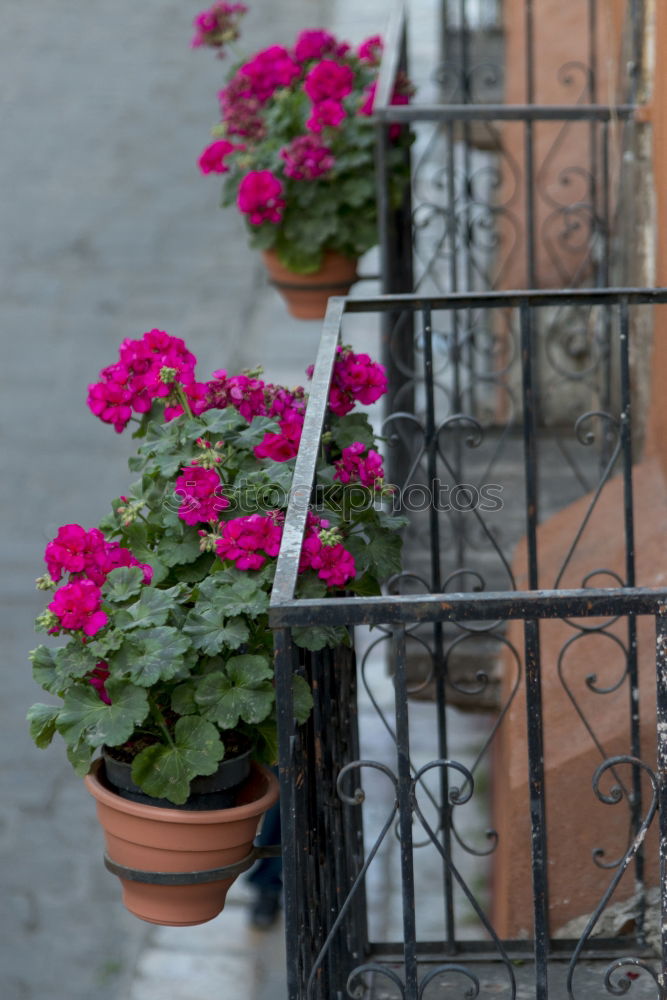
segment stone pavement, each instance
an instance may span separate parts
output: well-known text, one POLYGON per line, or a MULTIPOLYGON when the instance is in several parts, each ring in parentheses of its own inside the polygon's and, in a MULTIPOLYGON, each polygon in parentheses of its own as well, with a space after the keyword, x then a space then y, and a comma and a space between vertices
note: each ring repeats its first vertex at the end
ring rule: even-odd
MULTIPOLYGON (((283 980, 281 929, 260 937, 245 929, 245 888, 240 880, 223 915, 206 927, 174 930, 151 928, 127 914, 120 903, 117 882, 103 869, 101 836, 91 804, 59 749, 39 751, 30 743, 24 720, 28 705, 45 697, 32 681, 26 652, 37 644, 32 621, 45 602, 33 590, 45 544, 62 523, 96 524, 129 478, 125 463, 132 444, 87 414, 84 388, 114 357, 120 340, 156 326, 184 338, 198 357, 202 374, 223 366, 233 371, 264 360, 268 377, 294 384, 314 355, 320 324, 291 321, 246 246, 240 218, 218 209, 219 179, 200 177, 194 164, 216 116, 222 65, 208 52, 190 52, 191 18, 205 3, 170 0, 116 0, 111 4, 81 4, 79 0, 52 0, 44 7, 4 0, 0 52, 2 136, 0 223, 0 318, 3 337, 1 419, 6 466, 0 489, 2 516, 0 630, 5 655, 0 756, 0 959, 2 1000, 195 1000, 234 997, 280 1000, 283 980)), ((248 50, 291 40, 302 27, 329 26, 354 41, 384 29, 388 5, 378 0, 359 5, 346 0, 281 0, 277 19, 274 0, 251 0, 243 38, 248 50)), ((436 0, 415 0, 414 6, 429 17, 436 0)))

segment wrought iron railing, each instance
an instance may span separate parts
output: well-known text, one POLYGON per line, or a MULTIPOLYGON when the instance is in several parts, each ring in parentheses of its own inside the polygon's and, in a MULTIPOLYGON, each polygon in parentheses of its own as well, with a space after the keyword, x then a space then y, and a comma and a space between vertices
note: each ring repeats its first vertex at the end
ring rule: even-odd
MULTIPOLYGON (((646 284, 637 250, 642 242, 632 204, 642 197, 623 176, 640 149, 635 114, 642 73, 642 1, 628 0, 621 47, 606 0, 557 5, 521 0, 503 5, 445 0, 440 5, 441 42, 427 82, 409 106, 390 103, 399 77, 411 73, 405 6, 397 2, 390 22, 375 102, 381 286, 385 293, 416 292, 423 295, 467 294, 518 288, 605 288, 613 284, 646 284), (412 131, 411 185, 398 209, 389 197, 389 153, 396 127, 412 131)), ((546 479, 543 502, 551 512, 592 491, 612 473, 619 436, 609 414, 620 409, 618 359, 609 311, 592 305, 585 297, 557 297, 533 315, 531 367, 532 415, 545 430, 559 470, 558 484, 546 479), (580 447, 594 431, 599 448, 580 447)), ((519 462, 523 431, 521 318, 517 311, 467 308, 443 313, 432 342, 432 365, 438 373, 436 406, 439 420, 450 419, 446 453, 440 457, 456 483, 494 482, 495 470, 519 462), (467 448, 463 414, 473 439, 483 429, 483 447, 467 448)), ((411 313, 386 311, 382 315, 382 352, 389 379, 387 413, 416 412, 427 390, 423 380, 422 338, 411 313)), ((506 587, 510 574, 501 564, 517 538, 516 506, 507 502, 492 519, 494 542, 485 523, 452 513, 446 526, 455 536, 456 568, 467 565, 497 586, 506 587), (495 558, 488 552, 497 541, 495 558)), ((386 465, 392 482, 410 485, 415 431, 402 417, 389 427, 394 444, 386 465)), ((456 655, 488 669, 489 644, 471 640, 456 655)), ((478 696, 478 704, 498 703, 490 685, 478 696)), ((635 420, 635 437, 640 441, 645 425, 641 414, 635 420)), ((460 585, 473 586, 470 575, 460 585)))
MULTIPOLYGON (((667 793, 663 782, 667 760, 667 592, 637 587, 631 419, 631 340, 637 312, 667 300, 667 290, 608 289, 561 292, 513 292, 437 297, 405 295, 330 301, 315 369, 272 597, 270 619, 275 630, 289 1000, 322 1000, 365 996, 419 1000, 453 996, 587 1000, 634 990, 633 995, 663 998, 667 943, 667 793), (410 513, 404 569, 382 597, 294 600, 299 558, 337 345, 355 316, 355 337, 375 338, 382 315, 406 316, 415 327, 423 388, 412 396, 413 408, 386 415, 387 445, 397 435, 413 458, 410 476, 436 498, 443 484, 462 486, 447 453, 483 448, 486 430, 478 418, 438 409, 433 346, 444 317, 473 312, 492 325, 494 312, 510 313, 518 332, 522 362, 520 467, 496 468, 495 484, 519 512, 525 538, 518 555, 497 543, 490 511, 462 501, 453 512, 433 503, 410 513), (545 515, 540 478, 558 476, 533 381, 539 312, 568 304, 588 307, 608 324, 617 356, 615 409, 581 412, 572 419, 578 448, 602 452, 590 491, 567 522, 570 540, 556 552, 539 526, 545 515), (492 681, 487 669, 462 682, 455 669, 457 650, 481 634, 497 651, 500 703, 473 750, 460 748, 472 730, 454 708, 492 681), (516 929, 497 910, 508 846, 523 857, 533 885, 524 927, 516 929), (292 628, 343 624, 358 635, 360 666, 348 647, 305 655, 292 641, 292 628), (502 817, 507 774, 497 768, 489 791, 491 760, 509 746, 521 755, 524 798, 511 799, 516 815, 502 817), (309 678, 316 696, 313 718, 302 728, 293 722, 290 677, 295 670, 309 678), (590 885, 580 924, 558 919, 562 876, 590 885), (585 767, 552 770, 544 740, 552 746, 578 741, 586 748, 585 767), (474 567, 456 539, 472 525, 492 556, 494 569, 474 567), (591 801, 607 812, 601 825, 604 843, 588 842, 580 821, 591 801), (630 896, 633 910, 621 932, 598 933, 619 900, 630 896), (377 891, 401 912, 399 921, 378 921, 377 891), (645 615, 655 618, 656 643, 638 626, 645 615), (374 657, 379 648, 388 653, 391 682, 374 657), (650 886, 661 886, 662 917, 653 904, 650 886), (367 745, 371 730, 386 734, 382 748, 367 745), (599 523, 603 546, 583 544, 599 523), (620 722, 611 736, 601 725, 613 712, 620 722), (430 683, 434 700, 423 703, 413 697, 430 683), (555 701, 571 708, 565 722, 553 714, 555 701), (657 713, 654 719, 649 689, 657 677, 657 713), (657 732, 657 758, 650 747, 657 732)), ((489 484, 482 462, 472 488, 489 484)))

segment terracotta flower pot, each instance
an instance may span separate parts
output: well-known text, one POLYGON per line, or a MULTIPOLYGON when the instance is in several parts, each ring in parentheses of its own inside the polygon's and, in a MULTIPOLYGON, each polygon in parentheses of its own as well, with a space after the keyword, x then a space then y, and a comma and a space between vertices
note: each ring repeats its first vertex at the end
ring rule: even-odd
POLYGON ((283 297, 292 316, 302 319, 320 319, 324 317, 329 297, 335 295, 345 295, 357 278, 357 260, 348 258, 338 252, 325 252, 322 269, 312 274, 298 274, 287 269, 279 260, 275 250, 263 251, 263 257, 270 281, 283 297))
POLYGON ((228 890, 240 871, 213 881, 201 881, 201 873, 242 861, 250 854, 261 816, 278 800, 278 783, 276 777, 265 768, 253 762, 249 779, 239 788, 236 805, 225 809, 197 811, 156 807, 124 799, 106 785, 101 760, 97 760, 84 780, 89 791, 97 801, 97 816, 104 830, 109 868, 121 878, 124 905, 133 914, 146 921, 162 925, 185 926, 203 923, 214 918, 223 908, 228 890), (136 880, 144 875, 149 878, 156 873, 179 873, 171 880, 180 884, 169 884, 170 875, 158 875, 158 883, 136 880), (117 867, 133 870, 128 872, 117 871, 117 867))

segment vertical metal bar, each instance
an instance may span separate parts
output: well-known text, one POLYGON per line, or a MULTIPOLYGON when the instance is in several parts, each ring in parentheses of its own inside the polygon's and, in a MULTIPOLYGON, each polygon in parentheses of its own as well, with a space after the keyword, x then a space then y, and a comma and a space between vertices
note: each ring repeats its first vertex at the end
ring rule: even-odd
MULTIPOLYGON (((627 298, 621 297, 619 304, 620 334, 621 426, 620 430, 622 451, 624 496, 625 562, 625 586, 634 587, 636 582, 632 444, 630 348, 629 341, 630 336, 629 305, 627 298)), ((628 665, 631 755, 641 759, 639 689, 636 616, 628 614, 628 665)), ((644 850, 640 846, 635 858, 635 874, 639 897, 639 912, 637 922, 638 939, 643 940, 645 908, 646 903, 644 891, 644 850)), ((632 777, 631 821, 633 832, 637 834, 642 818, 641 769, 634 767, 632 777)))
POLYGON ((461 76, 460 82, 461 90, 461 103, 465 104, 469 103, 470 93, 470 82, 469 78, 470 66, 470 45, 469 28, 467 16, 467 0, 459 0, 459 23, 458 27, 459 35, 461 76))
MULTIPOLYGON (((608 121, 601 125, 602 133, 601 200, 599 231, 601 243, 600 264, 598 275, 598 285, 607 288, 610 283, 610 242, 611 220, 610 189, 610 150, 611 134, 608 121)), ((610 412, 612 407, 612 372, 614 361, 612 350, 612 305, 602 306, 603 316, 600 334, 602 341, 600 346, 602 363, 600 394, 601 409, 606 412, 610 412)), ((606 467, 614 447, 614 432, 610 421, 605 421, 604 435, 600 455, 600 472, 606 467)))
POLYGON ((539 623, 535 620, 527 620, 525 624, 526 697, 528 765, 531 826, 531 857, 533 892, 535 974, 535 1000, 548 1000, 548 957, 549 939, 548 916, 548 874, 546 831, 546 816, 541 684, 539 623))
MULTIPOLYGON (((450 291, 455 292, 459 290, 458 255, 455 210, 456 199, 455 178, 455 141, 454 122, 448 122, 448 193, 450 232, 450 291)), ((452 413, 461 412, 460 359, 460 341, 459 310, 449 312, 450 322, 450 343, 449 358, 453 374, 452 413)), ((456 569, 460 568, 464 560, 464 543, 461 533, 456 531, 456 569)), ((454 471, 460 482, 460 465, 461 461, 460 438, 455 429, 455 448, 454 471)), ((463 198, 468 199, 467 191, 463 190, 463 198)))
POLYGON ((656 615, 656 668, 657 690, 657 775, 658 779, 659 851, 661 898, 661 971, 660 982, 664 991, 667 984, 667 606, 663 606, 661 613, 656 615))
MULTIPOLYGON (((598 202, 599 195, 598 190, 599 185, 598 174, 599 169, 597 144, 598 138, 598 125, 592 118, 589 124, 589 193, 591 208, 591 227, 589 251, 589 257, 594 257, 597 252, 597 243, 601 226, 598 202)), ((597 0, 588 0, 588 89, 589 101, 592 105, 597 103, 597 0)))
POLYGON ((418 984, 414 872, 412 828, 413 813, 412 778, 410 762, 409 723, 407 688, 405 632, 404 626, 393 629, 395 656, 394 680, 397 759, 400 854, 402 885, 405 977, 404 1000, 418 1000, 418 984))
MULTIPOLYGON (((536 277, 535 246, 534 190, 535 186, 534 175, 533 122, 528 120, 525 124, 524 143, 524 179, 526 208, 525 213, 526 237, 525 241, 527 288, 532 289, 537 287, 536 277)), ((529 105, 535 103, 534 52, 534 15, 533 0, 525 0, 524 30, 525 34, 525 103, 529 105)))
POLYGON ((426 416, 427 471, 432 500, 429 507, 430 550, 431 564, 431 582, 432 592, 437 593, 441 590, 441 573, 438 511, 434 499, 434 493, 437 474, 437 442, 435 412, 431 308, 427 306, 422 311, 424 351, 424 374, 425 380, 426 416))
POLYGON ((535 104, 534 61, 534 13, 533 0, 525 0, 525 15, 524 20, 525 42, 525 85, 526 93, 525 104, 535 104))
POLYGON ((297 766, 296 761, 297 737, 295 733, 292 682, 294 649, 290 629, 276 629, 274 635, 277 718, 279 753, 280 804, 281 820, 286 954, 287 1000, 303 1000, 303 990, 307 977, 300 976, 300 949, 304 943, 303 920, 299 897, 300 893, 299 862, 302 851, 300 836, 303 832, 302 824, 297 817, 296 793, 297 783, 297 766))
POLYGON ((597 70, 598 58, 597 17, 597 0, 588 0, 588 32, 589 54, 588 58, 589 66, 589 102, 592 104, 597 104, 597 70))
POLYGON ((532 312, 530 305, 524 299, 520 307, 523 415, 524 465, 526 509, 526 530, 528 549, 528 576, 529 588, 533 590, 538 588, 538 562, 537 537, 539 482, 538 477, 537 436, 536 432, 538 412, 538 403, 535 379, 536 357, 536 339, 534 335, 532 312))
POLYGON ((628 69, 629 73, 628 102, 632 104, 636 104, 641 76, 643 58, 642 43, 643 0, 630 0, 630 11, 632 51, 628 69))
POLYGON ((440 0, 440 62, 441 66, 447 66, 450 61, 449 19, 448 6, 449 0, 440 0))
POLYGON ((534 147, 534 123, 528 119, 525 123, 524 140, 524 152, 525 216, 526 237, 525 242, 527 288, 532 289, 537 287, 536 245, 535 192, 534 147))
MULTIPOLYGON (((431 565, 431 591, 438 594, 442 588, 439 522, 439 514, 435 501, 437 486, 437 442, 435 413, 431 310, 427 307, 423 311, 424 369, 426 396, 426 431, 428 476, 432 499, 429 509, 430 553, 431 565)), ((447 768, 440 768, 440 812, 441 840, 444 858, 443 877, 445 920, 445 941, 449 953, 454 954, 456 935, 452 878, 450 862, 451 854, 451 809, 449 797, 449 777, 447 768)), ((443 656, 443 627, 441 622, 434 622, 433 633, 439 753, 442 760, 448 758, 448 736, 446 710, 446 692, 443 656)))
MULTIPOLYGON (((539 622, 532 620, 525 623, 527 739, 532 846, 531 853, 533 885, 535 974, 536 1000, 546 1000, 548 993, 547 965, 549 936, 548 925, 548 886, 543 745, 539 622)), ((532 309, 524 299, 520 306, 522 370, 524 455, 529 588, 534 591, 538 586, 538 553, 537 548, 538 488, 537 445, 536 439, 537 409, 534 374, 536 364, 532 309)))
MULTIPOLYGON (((409 181, 404 190, 401 205, 396 209, 392 204, 390 189, 389 148, 390 144, 389 125, 379 120, 376 129, 376 177, 380 258, 381 292, 385 294, 414 291, 411 172, 411 154, 409 146, 405 148, 404 153, 409 181)), ((385 417, 396 409, 395 400, 400 393, 401 409, 411 411, 414 407, 414 388, 410 387, 410 378, 406 373, 412 370, 414 362, 414 336, 412 314, 395 312, 383 312, 381 320, 382 359, 387 372, 389 390, 384 403, 385 417)), ((402 442, 387 454, 386 468, 388 481, 397 484, 403 484, 404 474, 409 464, 408 450, 402 442)), ((397 70, 409 71, 407 27, 403 17, 399 37, 397 70)))

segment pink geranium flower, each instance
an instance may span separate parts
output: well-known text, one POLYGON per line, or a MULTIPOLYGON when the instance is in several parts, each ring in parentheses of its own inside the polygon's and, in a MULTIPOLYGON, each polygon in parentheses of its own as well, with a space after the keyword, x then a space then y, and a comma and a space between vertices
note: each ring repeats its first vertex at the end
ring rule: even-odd
POLYGON ((351 93, 354 85, 354 71, 348 66, 331 59, 324 59, 311 68, 306 76, 303 86, 306 93, 313 103, 317 104, 329 99, 340 102, 345 97, 351 93))
POLYGON ((314 570, 320 578, 326 582, 328 586, 343 586, 356 575, 356 568, 354 557, 339 541, 329 545, 323 541, 318 531, 314 530, 308 533, 304 539, 302 547, 299 572, 303 572, 308 569, 314 570))
POLYGON ((239 570, 258 569, 265 564, 267 557, 276 557, 279 551, 282 534, 282 514, 273 513, 268 515, 255 514, 226 521, 221 528, 221 536, 216 542, 216 551, 220 558, 232 561, 239 570))
POLYGON ((100 372, 101 381, 89 386, 88 404, 92 412, 105 422, 113 424, 116 431, 120 432, 127 426, 133 412, 147 413, 156 398, 166 398, 172 392, 173 384, 165 382, 161 371, 166 368, 175 370, 174 380, 184 385, 194 382, 195 356, 185 348, 184 341, 158 329, 146 332, 141 339, 127 339, 122 342, 119 352, 119 360, 116 364, 108 366, 100 372))
POLYGON ((255 54, 253 59, 243 65, 237 73, 245 81, 246 95, 253 97, 263 104, 270 98, 279 87, 288 87, 301 72, 299 64, 292 58, 287 50, 281 46, 272 46, 255 54))
POLYGON ((384 475, 382 459, 378 452, 372 449, 366 449, 366 445, 361 442, 355 442, 348 447, 344 448, 340 459, 334 463, 336 470, 334 478, 343 483, 359 482, 364 486, 377 490, 381 488, 384 475))
POLYGON ((247 7, 242 3, 229 3, 224 0, 218 0, 210 8, 196 15, 193 22, 195 33, 191 42, 191 47, 196 48, 204 45, 218 48, 220 56, 225 44, 234 40, 239 36, 239 21, 247 11, 247 7))
POLYGON ((338 53, 338 40, 327 30, 305 30, 300 33, 295 43, 294 54, 297 60, 301 62, 306 62, 321 58, 328 54, 338 53))
POLYGON ((383 42, 381 36, 375 35, 370 37, 360 44, 357 54, 360 60, 365 63, 372 66, 379 66, 383 50, 383 42))
MULTIPOLYGON (((373 362, 367 354, 357 354, 348 347, 339 346, 333 372, 329 400, 329 407, 335 415, 343 416, 352 410, 357 401, 366 405, 377 401, 387 390, 387 379, 384 366, 377 362, 373 362)), ((307 375, 312 378, 313 366, 308 366, 307 375)))
POLYGON ((257 458, 268 458, 278 462, 285 462, 297 456, 303 425, 303 417, 298 414, 293 414, 280 421, 280 433, 267 432, 259 445, 255 446, 254 453, 257 458))
POLYGON ((307 135, 297 137, 286 147, 282 149, 280 154, 286 163, 284 169, 286 176, 296 180, 314 180, 327 174, 335 166, 335 160, 330 149, 317 138, 307 135))
POLYGON ((56 536, 46 547, 44 557, 50 577, 57 582, 61 579, 63 572, 78 574, 84 573, 92 566, 96 565, 99 557, 104 557, 105 541, 103 533, 97 529, 87 531, 79 524, 69 524, 60 527, 56 536))
POLYGON ((49 610, 60 619, 60 628, 75 630, 82 630, 86 636, 93 636, 108 623, 108 615, 101 610, 102 595, 99 587, 90 580, 82 579, 65 585, 56 592, 52 601, 48 606, 49 610))
POLYGON ((313 105, 311 116, 306 122, 306 128, 311 132, 315 134, 320 134, 325 127, 337 127, 346 118, 346 112, 344 107, 341 102, 333 99, 327 99, 313 105))
POLYGON ((87 531, 78 524, 60 526, 55 539, 47 544, 44 556, 50 576, 57 582, 61 579, 63 571, 70 573, 70 578, 87 578, 98 586, 102 586, 108 575, 113 569, 123 566, 137 566, 142 569, 145 583, 150 583, 153 571, 151 566, 144 564, 137 560, 130 550, 122 547, 116 542, 108 541, 100 530, 95 528, 87 531))
POLYGON ((87 403, 92 413, 100 418, 103 422, 111 424, 118 434, 123 431, 132 417, 132 392, 128 386, 129 373, 118 371, 104 381, 89 385, 87 403))
POLYGON ((205 148, 200 156, 198 163, 200 170, 204 175, 213 172, 222 174, 228 172, 229 168, 225 161, 228 156, 235 151, 244 149, 245 147, 241 145, 235 145, 227 140, 222 139, 214 141, 205 148))
POLYGON ((189 525, 193 525, 203 522, 212 522, 217 521, 221 511, 230 506, 229 501, 223 494, 219 475, 212 469, 207 469, 192 465, 182 469, 182 474, 176 481, 174 488, 174 495, 180 499, 181 503, 178 513, 179 517, 189 525))
POLYGON ((277 223, 281 222, 285 201, 281 196, 283 191, 282 183, 270 170, 252 171, 243 178, 239 186, 237 197, 237 203, 240 211, 247 215, 251 224, 258 225, 266 221, 277 223))

